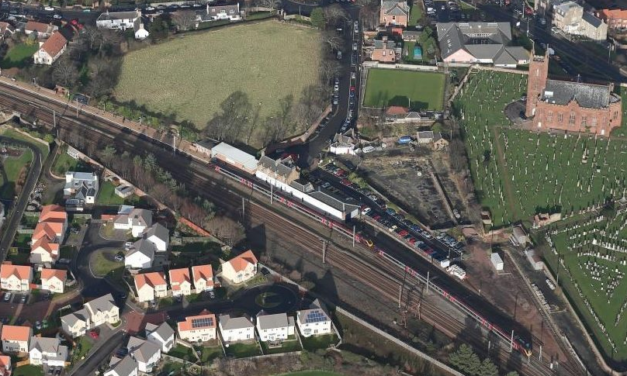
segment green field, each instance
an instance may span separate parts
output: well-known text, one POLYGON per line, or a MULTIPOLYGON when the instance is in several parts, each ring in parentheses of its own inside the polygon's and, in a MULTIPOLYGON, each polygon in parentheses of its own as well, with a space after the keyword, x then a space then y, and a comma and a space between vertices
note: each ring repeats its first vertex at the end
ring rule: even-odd
POLYGON ((124 58, 121 75, 115 91, 116 100, 133 101, 154 111, 176 115, 178 120, 190 120, 201 130, 220 108, 220 104, 231 94, 237 91, 246 93, 255 111, 259 110, 262 119, 279 111, 279 100, 291 94, 298 101, 304 88, 319 82, 319 67, 322 52, 320 34, 315 30, 286 25, 273 21, 268 21, 255 24, 234 26, 218 30, 187 35, 153 46, 129 53, 124 58))
POLYGON ((513 129, 503 113, 505 105, 520 97, 526 90, 526 76, 517 74, 490 72, 475 72, 455 102, 455 109, 463 119, 461 123, 463 131, 476 193, 483 207, 490 209, 495 226, 506 225, 515 221, 528 219, 540 211, 560 212, 566 214, 604 202, 607 197, 621 195, 627 181, 627 141, 614 139, 611 143, 606 139, 589 137, 584 135, 552 136, 546 133, 536 133, 513 129))
POLYGON ((23 44, 19 44, 9 49, 5 57, 0 62, 0 68, 4 69, 15 68, 13 67, 21 68, 25 66, 28 62, 32 60, 35 53, 39 48, 37 43, 31 45, 23 44))
POLYGON ((377 108, 386 107, 390 105, 399 105, 407 107, 409 104, 408 97, 411 101, 411 108, 416 109, 442 110, 444 98, 445 80, 445 75, 440 73, 420 72, 398 70, 378 69, 369 69, 365 93, 364 106, 377 108))
POLYGON ((33 152, 29 149, 23 149, 22 154, 18 157, 8 157, 2 160, 2 165, 0 171, 0 198, 12 200, 16 194, 15 190, 17 181, 19 178, 22 171, 33 159, 33 152))
POLYGON ((627 361, 627 346, 624 342, 627 332, 627 314, 623 313, 617 321, 621 307, 627 304, 627 284, 623 280, 627 272, 627 254, 600 246, 599 242, 606 242, 626 247, 627 230, 625 226, 627 214, 623 213, 612 219, 589 223, 581 223, 581 227, 558 233, 551 236, 556 251, 545 249, 544 256, 555 275, 557 271, 558 252, 563 263, 560 267, 560 284, 566 291, 570 300, 591 330, 591 335, 607 354, 617 361, 627 361), (606 335, 596 321, 595 314, 605 328, 606 335), (610 341, 616 346, 614 353, 610 341), (591 244, 594 238, 598 245, 591 244), (615 286, 608 288, 615 281, 615 286), (587 308, 586 300, 591 308, 587 308), (602 235, 603 229, 607 235, 602 235))

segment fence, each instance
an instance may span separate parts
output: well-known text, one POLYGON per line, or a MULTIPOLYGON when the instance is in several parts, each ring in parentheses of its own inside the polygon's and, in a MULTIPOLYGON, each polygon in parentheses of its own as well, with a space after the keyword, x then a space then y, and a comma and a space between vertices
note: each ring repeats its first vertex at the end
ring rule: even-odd
POLYGON ((297 20, 311 22, 311 21, 310 17, 300 15, 296 14, 292 14, 294 15, 285 15, 284 14, 283 19, 287 21, 292 20, 297 20))
POLYGON ((409 70, 420 71, 438 72, 441 69, 437 66, 418 65, 402 64, 380 64, 379 62, 371 61, 367 61, 363 63, 363 68, 371 68, 392 69, 409 70))

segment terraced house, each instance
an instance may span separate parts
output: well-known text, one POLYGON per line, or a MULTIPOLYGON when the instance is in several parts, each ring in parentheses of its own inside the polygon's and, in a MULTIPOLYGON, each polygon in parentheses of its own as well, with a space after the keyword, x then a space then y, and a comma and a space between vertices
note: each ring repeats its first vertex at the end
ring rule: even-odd
POLYGON ((7 263, 0 265, 0 284, 3 290, 19 292, 25 292, 30 291, 33 274, 33 269, 29 266, 6 264, 7 263))

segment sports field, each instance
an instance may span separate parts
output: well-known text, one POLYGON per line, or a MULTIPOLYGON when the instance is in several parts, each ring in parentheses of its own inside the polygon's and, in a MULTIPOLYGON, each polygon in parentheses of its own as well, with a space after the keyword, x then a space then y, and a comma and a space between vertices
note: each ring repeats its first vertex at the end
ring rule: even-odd
POLYGON ((482 71, 473 75, 456 101, 455 106, 460 112, 474 185, 482 206, 490 208, 495 226, 505 225, 518 220, 527 220, 539 211, 559 211, 566 214, 604 202, 606 197, 619 195, 627 184, 627 141, 619 139, 608 140, 604 138, 595 139, 584 135, 552 136, 546 133, 534 133, 513 128, 503 113, 503 108, 526 92, 526 75, 482 71))
POLYGON ((120 101, 133 101, 152 110, 168 114, 177 114, 177 120, 190 120, 201 130, 218 110, 220 105, 232 92, 241 91, 247 94, 255 111, 259 108, 261 119, 279 110, 279 99, 291 94, 298 100, 304 87, 318 83, 321 46, 319 33, 315 30, 286 25, 271 20, 255 24, 234 26, 213 31, 184 35, 175 39, 127 54, 124 58, 120 79, 115 91, 115 97, 120 101))
POLYGON ((411 101, 411 108, 416 109, 442 110, 443 106, 445 85, 445 75, 440 73, 420 72, 399 70, 379 69, 369 69, 366 86, 364 102, 365 107, 373 107, 377 108, 386 107, 390 105, 399 105, 407 107, 409 104, 408 97, 411 101))

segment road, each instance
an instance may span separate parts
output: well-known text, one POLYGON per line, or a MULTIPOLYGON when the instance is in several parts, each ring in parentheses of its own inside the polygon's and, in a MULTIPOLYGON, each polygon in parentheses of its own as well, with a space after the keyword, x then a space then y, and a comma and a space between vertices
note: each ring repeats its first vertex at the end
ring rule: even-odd
MULTIPOLYGON (((16 232, 28 203, 29 198, 36 185, 42 170, 42 158, 41 151, 36 147, 28 143, 22 141, 0 136, 0 142, 9 142, 21 145, 30 149, 33 153, 33 161, 29 170, 29 174, 17 200, 14 204, 7 221, 5 222, 0 243, 0 260, 5 260, 8 250, 12 243, 16 232)), ((5 212, 9 212, 9 208, 5 208, 5 212)))
POLYGON ((103 337, 95 343, 96 351, 92 351, 92 355, 88 358, 78 367, 73 369, 69 372, 69 376, 77 376, 92 375, 97 368, 113 353, 115 352, 118 347, 122 346, 126 336, 124 332, 118 329, 111 337, 104 339, 103 337))

